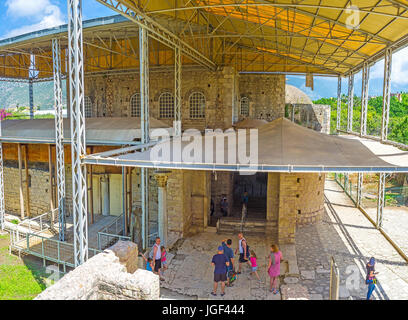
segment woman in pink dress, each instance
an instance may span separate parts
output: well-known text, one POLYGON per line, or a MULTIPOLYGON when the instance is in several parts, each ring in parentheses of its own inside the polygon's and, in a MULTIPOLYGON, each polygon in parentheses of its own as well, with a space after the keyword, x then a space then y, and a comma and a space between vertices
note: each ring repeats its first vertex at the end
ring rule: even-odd
POLYGON ((280 263, 283 259, 282 254, 277 245, 273 244, 271 247, 271 252, 269 257, 268 272, 268 273, 270 277, 270 292, 272 292, 276 295, 279 291, 276 288, 277 279, 280 274, 280 263))

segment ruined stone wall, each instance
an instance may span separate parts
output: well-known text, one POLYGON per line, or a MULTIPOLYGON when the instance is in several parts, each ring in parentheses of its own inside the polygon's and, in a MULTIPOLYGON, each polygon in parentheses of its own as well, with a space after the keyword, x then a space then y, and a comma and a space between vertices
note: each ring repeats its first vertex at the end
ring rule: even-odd
POLYGON ((91 258, 84 263, 67 274, 61 279, 53 285, 49 287, 36 297, 35 300, 158 300, 160 296, 160 291, 159 276, 149 271, 137 269, 137 259, 138 252, 136 244, 128 241, 119 241, 118 243, 91 258))
MULTIPOLYGON (((248 74, 240 74, 239 87, 240 97, 247 97, 249 100, 250 111, 249 112, 249 118, 256 119, 264 119, 268 121, 271 121, 284 116, 285 106, 285 75, 270 75, 248 74)), ((241 115, 238 117, 242 119, 247 118, 241 115)))
MULTIPOLYGON (((36 216, 50 211, 50 188, 48 166, 43 163, 29 163, 28 167, 29 179, 28 183, 29 185, 30 211, 31 216, 36 216)), ((4 165, 4 189, 5 205, 6 211, 20 215, 20 194, 19 187, 20 185, 18 163, 15 161, 6 161, 4 165)), ((27 215, 26 183, 25 174, 24 168, 22 172, 23 176, 23 194, 25 211, 25 215, 27 215)))
POLYGON ((278 235, 279 243, 294 243, 295 239, 296 225, 300 226, 320 221, 324 208, 324 187, 325 175, 320 175, 316 173, 298 173, 296 174, 280 173, 279 200, 278 235))

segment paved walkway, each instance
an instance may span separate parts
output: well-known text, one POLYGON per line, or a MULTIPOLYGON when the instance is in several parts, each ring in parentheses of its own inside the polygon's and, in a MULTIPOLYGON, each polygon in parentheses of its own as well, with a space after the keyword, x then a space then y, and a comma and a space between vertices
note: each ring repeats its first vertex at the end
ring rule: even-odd
POLYGON ((373 295, 375 299, 408 299, 408 265, 397 252, 381 234, 353 204, 335 181, 327 181, 325 192, 328 202, 325 206, 326 212, 321 223, 316 225, 299 228, 296 235, 296 251, 301 278, 300 284, 307 287, 312 299, 329 299, 329 270, 330 256, 333 256, 339 267, 341 276, 340 293, 340 299, 365 299, 367 287, 365 283, 365 264, 372 255, 377 259, 378 285, 373 295))
MULTIPOLYGON (((266 256, 268 255, 270 243, 265 238, 255 237, 247 237, 248 244, 256 252, 258 259, 258 272, 261 278, 261 284, 256 280, 255 276, 249 277, 249 266, 243 266, 243 272, 234 283, 234 286, 225 290, 226 294, 224 297, 220 298, 220 289, 218 289, 218 296, 214 297, 210 295, 213 284, 213 268, 211 265, 211 258, 216 252, 217 247, 221 244, 221 240, 227 238, 233 239, 233 248, 234 252, 238 244, 238 239, 236 235, 220 235, 213 232, 205 232, 186 239, 178 248, 175 255, 169 253, 169 267, 164 276, 167 281, 161 282, 161 287, 169 290, 163 290, 162 298, 172 298, 172 291, 175 299, 182 295, 192 298, 203 299, 226 299, 249 300, 280 300, 280 294, 274 295, 269 292, 269 277, 266 272, 266 256)), ((286 250, 282 247, 283 256, 286 250)), ((239 257, 235 257, 237 262, 239 257)))

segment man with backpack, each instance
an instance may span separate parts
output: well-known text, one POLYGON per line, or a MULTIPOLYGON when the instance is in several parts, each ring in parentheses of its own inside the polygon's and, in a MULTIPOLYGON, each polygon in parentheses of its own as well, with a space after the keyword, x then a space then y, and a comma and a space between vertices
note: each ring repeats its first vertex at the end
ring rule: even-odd
POLYGON ((246 240, 243 235, 243 233, 239 233, 238 235, 239 243, 239 247, 235 252, 236 254, 239 249, 239 269, 237 274, 241 274, 241 270, 242 266, 243 263, 247 263, 251 268, 252 271, 252 267, 251 264, 249 260, 249 247, 246 240))
POLYGON ((232 284, 233 280, 234 282, 234 253, 231 247, 232 245, 232 240, 230 239, 226 239, 222 240, 222 245, 224 254, 228 259, 229 264, 227 267, 227 279, 226 284, 228 287, 233 285, 232 284))

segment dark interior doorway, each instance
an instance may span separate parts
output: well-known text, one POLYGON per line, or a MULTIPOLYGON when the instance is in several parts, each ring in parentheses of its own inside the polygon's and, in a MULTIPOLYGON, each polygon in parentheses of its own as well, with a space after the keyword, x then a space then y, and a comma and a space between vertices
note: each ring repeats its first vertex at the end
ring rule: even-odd
POLYGON ((232 214, 237 217, 241 217, 242 203, 242 197, 245 191, 247 191, 249 199, 248 204, 248 208, 247 219, 266 219, 267 193, 267 173, 257 173, 253 175, 242 175, 238 173, 234 173, 233 186, 233 210, 232 214))

